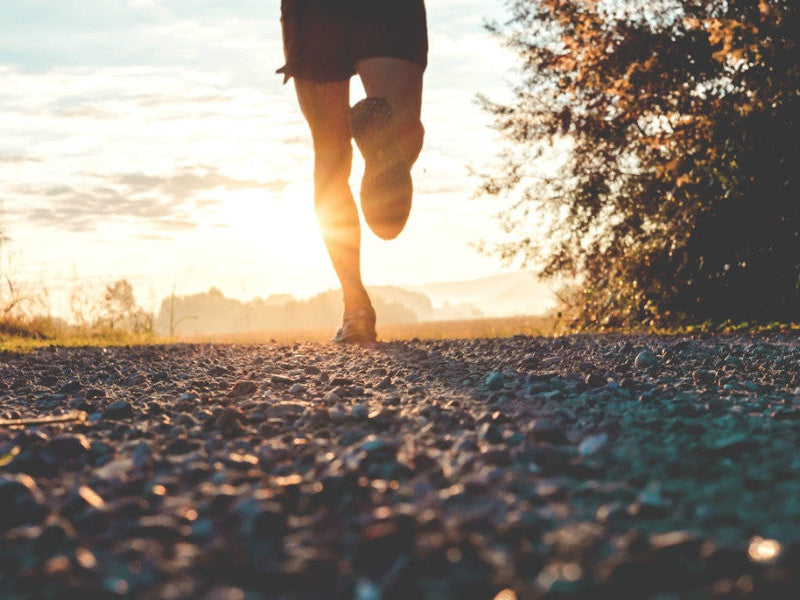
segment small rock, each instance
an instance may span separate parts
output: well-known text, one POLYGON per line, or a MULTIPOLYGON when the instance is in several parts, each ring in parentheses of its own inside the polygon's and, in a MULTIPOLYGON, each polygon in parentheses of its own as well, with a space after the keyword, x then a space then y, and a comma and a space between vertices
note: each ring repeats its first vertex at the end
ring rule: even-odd
POLYGON ((83 485, 69 495, 64 503, 62 509, 63 513, 71 517, 90 509, 99 510, 105 508, 105 501, 93 489, 88 486, 83 485))
POLYGON ((367 407, 363 404, 355 404, 351 409, 350 414, 353 419, 360 420, 366 419, 368 416, 368 411, 367 407))
POLYGON ((596 453, 606 445, 608 441, 608 436, 604 433, 588 436, 582 441, 578 447, 579 453, 585 456, 596 453))
POLYGON ((727 456, 736 455, 741 452, 753 450, 759 447, 758 441, 751 438, 751 436, 744 433, 738 433, 714 440, 711 446, 715 450, 727 456))
POLYGON ((551 547, 557 555, 570 558, 579 558, 584 555, 591 553, 601 541, 604 531, 602 526, 594 522, 586 521, 567 525, 544 534, 543 539, 544 543, 551 547))
POLYGON ((504 436, 504 430, 503 426, 497 423, 490 423, 482 423, 478 430, 478 438, 491 444, 502 443, 504 436))
POLYGON ((124 479, 126 475, 134 469, 135 465, 134 460, 130 458, 121 458, 112 461, 95 470, 94 475, 98 479, 111 481, 124 479))
POLYGON ((188 528, 184 529, 176 518, 170 515, 164 514, 157 514, 140 517, 136 525, 133 529, 132 534, 138 537, 155 539, 164 542, 171 542, 184 536, 189 530, 188 528))
POLYGON ((65 384, 59 389, 59 393, 67 395, 72 395, 76 394, 82 390, 82 385, 79 381, 75 380, 71 380, 65 384))
POLYGON ((141 374, 135 373, 121 380, 121 385, 129 387, 140 385, 146 381, 145 377, 141 374))
POLYGON ((584 383, 591 388, 595 388, 600 387, 608 383, 607 378, 598 373, 594 372, 586 375, 584 379, 584 383))
POLYGON ((646 368, 652 366, 656 363, 657 358, 655 353, 649 350, 645 350, 638 353, 634 361, 634 365, 638 368, 646 368))
POLYGON ((637 501, 628 506, 628 514, 635 517, 644 518, 657 518, 662 517, 669 512, 669 504, 665 498, 661 495, 660 488, 656 485, 651 485, 638 496, 637 501))
POLYGON ((346 417, 347 413, 341 404, 337 403, 328 409, 328 414, 331 422, 335 423, 339 423, 343 421, 346 417))
POLYGON ((339 439, 339 443, 344 446, 349 446, 360 440, 364 437, 364 433, 357 429, 348 429, 341 435, 339 439))
POLYGON ((546 418, 541 418, 534 421, 528 428, 528 434, 534 441, 541 442, 548 442, 554 444, 563 444, 568 442, 565 434, 558 424, 551 420, 546 418))
POLYGON ((273 374, 270 379, 272 384, 278 386, 289 386, 295 383, 295 382, 292 378, 282 375, 277 374, 273 374))
POLYGON ((614 501, 602 505, 598 509, 595 516, 596 520, 602 523, 608 524, 617 521, 621 518, 626 515, 626 507, 622 502, 614 501))
POLYGON ((373 435, 368 437, 365 441, 360 444, 359 449, 365 452, 370 460, 389 460, 395 457, 397 450, 397 445, 392 442, 387 441, 373 435))
POLYGON ((661 553, 697 554, 703 541, 696 533, 685 530, 678 530, 665 533, 652 535, 649 539, 649 546, 653 549, 661 553))
POLYGON ((695 384, 700 385, 705 385, 712 384, 716 381, 717 377, 717 373, 714 371, 709 371, 701 369, 698 369, 692 372, 692 379, 695 384))
MULTIPOLYGON (((166 445, 163 450, 164 454, 168 456, 175 456, 187 454, 197 448, 197 443, 190 440, 182 435, 176 438, 166 445)), ((224 432, 223 435, 227 435, 224 432)))
POLYGON ((52 457, 58 459, 67 459, 76 458, 85 454, 89 451, 91 446, 87 438, 81 434, 62 434, 54 437, 50 440, 46 447, 46 452, 52 457))
POLYGON ((134 410, 130 402, 124 401, 117 401, 109 405, 103 413, 103 418, 111 420, 119 420, 129 418, 133 416, 134 410))
POLYGON ((485 382, 486 387, 491 390, 496 391, 502 388, 504 384, 502 374, 496 371, 490 373, 486 379, 485 382))
POLYGON ((342 397, 332 391, 327 393, 324 397, 324 401, 328 404, 336 404, 341 403, 342 397))
POLYGON ((226 437, 230 438, 242 436, 246 431, 242 423, 246 418, 244 414, 237 410, 232 408, 225 408, 219 413, 214 422, 214 427, 226 437))
POLYGON ((243 398, 255 394, 258 389, 256 383, 252 381, 239 381, 234 384, 229 393, 229 397, 234 398, 243 398))
POLYGON ((47 514, 48 510, 44 502, 44 496, 31 476, 23 474, 0 475, 0 531, 19 525, 40 523, 47 514))

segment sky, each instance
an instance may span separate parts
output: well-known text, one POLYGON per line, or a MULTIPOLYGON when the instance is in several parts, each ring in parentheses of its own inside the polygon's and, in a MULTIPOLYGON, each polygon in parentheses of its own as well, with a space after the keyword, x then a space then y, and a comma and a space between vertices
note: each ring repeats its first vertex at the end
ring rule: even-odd
MULTIPOLYGON (((65 313, 66 298, 77 288, 128 278, 141 305, 152 311, 173 288, 181 295, 215 287, 238 299, 286 292, 302 298, 338 285, 319 234, 312 206, 312 152, 307 127, 297 106, 293 87, 273 72, 283 63, 278 0, 16 0, 0 7, 0 222, 4 235, 2 269, 19 286, 47 290, 50 312, 65 313)), ((498 260, 477 254, 473 242, 498 239, 502 232, 492 216, 500 208, 493 200, 473 198, 479 182, 470 170, 485 170, 497 161, 500 140, 474 98, 479 91, 497 99, 508 95, 514 57, 483 29, 485 19, 503 19, 503 3, 480 0, 428 0, 430 50, 423 103, 426 144, 414 170, 415 202, 407 228, 398 239, 386 243, 368 232, 363 235, 362 268, 367 285, 465 280, 504 271, 498 260)), ((351 181, 356 190, 364 164, 355 160, 351 181)), ((353 103, 364 95, 356 78, 351 85, 353 103)))

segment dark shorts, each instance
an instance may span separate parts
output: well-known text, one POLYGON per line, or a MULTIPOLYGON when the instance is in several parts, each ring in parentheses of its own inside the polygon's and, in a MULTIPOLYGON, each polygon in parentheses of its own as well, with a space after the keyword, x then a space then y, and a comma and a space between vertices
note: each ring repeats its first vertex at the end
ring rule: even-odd
POLYGON ((355 66, 361 60, 372 57, 390 57, 404 59, 426 67, 428 47, 426 13, 423 0, 281 0, 281 16, 286 65, 277 71, 285 75, 285 80, 294 77, 321 82, 343 81, 355 74, 355 66))

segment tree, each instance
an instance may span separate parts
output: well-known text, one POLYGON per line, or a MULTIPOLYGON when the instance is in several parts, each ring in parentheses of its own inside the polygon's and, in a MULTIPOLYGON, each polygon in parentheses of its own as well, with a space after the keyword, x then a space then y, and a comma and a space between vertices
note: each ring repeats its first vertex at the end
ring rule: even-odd
POLYGON ((509 2, 511 18, 506 24, 489 26, 519 53, 522 77, 509 104, 483 101, 508 143, 501 172, 485 177, 482 192, 512 200, 500 216, 512 239, 494 248, 503 259, 536 266, 543 277, 572 277, 581 283, 570 299, 580 310, 584 324, 617 325, 677 319, 800 320, 800 208, 797 179, 800 87, 798 2, 789 0, 516 0, 509 2), (566 156, 556 172, 543 173, 535 159, 562 146, 566 156), (546 222, 545 231, 536 231, 535 220, 546 222))
POLYGON ((136 303, 132 286, 129 281, 122 279, 106 286, 100 309, 100 316, 97 323, 106 327, 111 330, 124 330, 136 333, 152 333, 152 315, 141 308, 136 303))

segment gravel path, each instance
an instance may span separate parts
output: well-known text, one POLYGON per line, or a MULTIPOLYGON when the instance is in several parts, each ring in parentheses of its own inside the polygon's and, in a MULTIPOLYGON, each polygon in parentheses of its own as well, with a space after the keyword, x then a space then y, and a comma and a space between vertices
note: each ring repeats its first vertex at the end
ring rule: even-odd
POLYGON ((764 335, 753 337, 665 338, 624 336, 392 342, 369 348, 343 348, 311 344, 240 346, 190 345, 97 349, 45 349, 28 355, 0 355, 0 598, 295 599, 336 598, 378 599, 651 598, 796 598, 800 582, 800 342, 796 336, 764 335), (61 417, 61 423, 36 422, 61 417))

